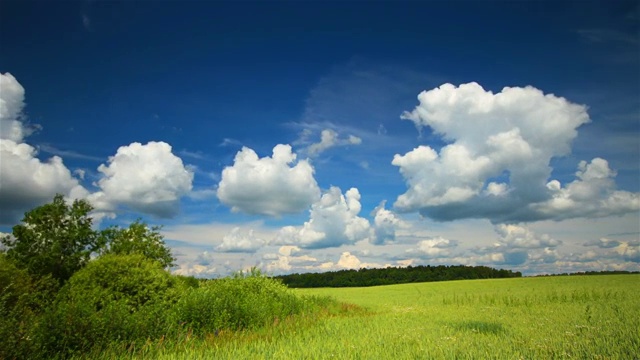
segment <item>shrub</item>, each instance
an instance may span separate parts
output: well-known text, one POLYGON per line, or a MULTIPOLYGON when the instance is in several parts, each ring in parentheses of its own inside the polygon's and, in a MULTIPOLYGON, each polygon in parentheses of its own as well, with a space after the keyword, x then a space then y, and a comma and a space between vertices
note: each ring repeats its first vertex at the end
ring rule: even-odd
POLYGON ((198 288, 190 290, 180 299, 175 308, 176 320, 197 333, 212 332, 222 329, 230 329, 235 330, 258 327, 266 324, 273 323, 276 319, 299 313, 304 309, 304 300, 298 297, 279 281, 265 277, 258 273, 254 273, 247 276, 240 276, 212 281, 203 284, 198 288))
POLYGON ((172 330, 169 320, 168 311, 185 287, 182 283, 163 269, 161 264, 138 254, 132 255, 106 255, 90 263, 83 269, 75 273, 60 291, 54 303, 43 316, 36 329, 35 340, 48 353, 66 356, 87 351, 93 348, 102 348, 114 342, 133 343, 159 337, 172 330))
POLYGON ((29 296, 32 292, 33 288, 30 277, 26 271, 17 268, 14 263, 3 254, 0 254, 0 320, 0 358, 4 359, 19 358, 25 354, 26 339, 30 329, 29 325, 33 316, 33 312, 30 306, 30 301, 29 296))
POLYGON ((35 350, 35 345, 32 339, 32 334, 39 315, 52 301, 58 288, 59 282, 50 276, 34 278, 24 269, 19 269, 11 259, 0 252, 0 359, 31 358, 35 350))
POLYGON ((26 270, 18 269, 13 261, 12 261, 4 254, 0 252, 0 303, 2 307, 0 311, 13 309, 28 294, 32 291, 31 280, 26 270))
POLYGON ((58 299, 66 302, 76 300, 87 301, 95 306, 95 310, 98 311, 111 302, 117 301, 126 303, 132 313, 148 303, 175 301, 178 295, 177 287, 183 287, 183 282, 180 282, 168 272, 163 269, 161 263, 151 260, 140 254, 132 254, 130 255, 105 255, 90 263, 83 269, 77 272, 61 290, 58 299))

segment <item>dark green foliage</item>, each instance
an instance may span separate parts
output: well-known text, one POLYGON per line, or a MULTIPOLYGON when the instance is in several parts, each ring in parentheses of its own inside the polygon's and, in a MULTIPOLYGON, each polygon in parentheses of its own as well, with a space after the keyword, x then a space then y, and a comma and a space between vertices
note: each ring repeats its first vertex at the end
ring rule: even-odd
POLYGON ((18 268, 13 261, 4 254, 0 253, 0 359, 12 359, 31 358, 37 349, 36 343, 32 341, 31 336, 39 315, 43 309, 52 303, 59 285, 58 281, 48 276, 37 278, 30 276, 26 270, 18 268))
POLYGON ((149 227, 138 219, 127 228, 111 227, 104 230, 100 233, 100 241, 102 245, 100 252, 102 254, 142 254, 148 258, 160 262, 164 268, 168 268, 174 265, 173 263, 174 259, 169 248, 164 243, 163 236, 159 233, 160 227, 149 227))
POLYGON ((2 301, 2 306, 1 310, 13 309, 20 302, 24 300, 24 297, 33 291, 30 277, 26 270, 18 269, 12 261, 4 254, 0 253, 0 301, 2 301))
POLYGON ((34 316, 31 307, 29 295, 33 292, 33 287, 31 279, 27 272, 16 267, 4 254, 0 254, 0 359, 18 358, 21 357, 23 350, 20 349, 24 342, 23 340, 29 332, 29 328, 34 316))
POLYGON ((75 200, 72 205, 67 205, 62 195, 56 195, 51 203, 43 205, 25 213, 22 224, 13 227, 13 237, 7 236, 0 240, 7 248, 7 256, 15 262, 17 266, 28 270, 30 274, 41 277, 49 275, 62 284, 89 261, 91 253, 98 249, 97 234, 92 228, 92 221, 88 214, 92 209, 91 205, 85 200, 75 200))
POLYGON ((333 272, 317 273, 294 274, 278 276, 287 286, 297 288, 322 287, 358 287, 384 285, 419 282, 446 281, 453 280, 521 277, 521 273, 503 269, 498 270, 484 266, 448 266, 444 265, 432 266, 411 266, 404 268, 397 268, 393 267, 378 269, 341 270, 333 272))

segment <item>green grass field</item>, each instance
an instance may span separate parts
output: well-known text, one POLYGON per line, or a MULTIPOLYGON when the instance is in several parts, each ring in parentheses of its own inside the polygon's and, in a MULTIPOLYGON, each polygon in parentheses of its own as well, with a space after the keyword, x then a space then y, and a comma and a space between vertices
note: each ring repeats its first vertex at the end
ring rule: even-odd
POLYGON ((609 275, 605 276, 575 276, 459 281, 411 284, 364 288, 346 288, 300 289, 295 291, 300 294, 330 296, 342 302, 362 307, 343 306, 344 311, 314 318, 298 318, 281 321, 265 329, 233 334, 219 334, 204 340, 183 341, 170 344, 149 344, 146 357, 165 359, 549 359, 640 359, 640 275, 609 275))

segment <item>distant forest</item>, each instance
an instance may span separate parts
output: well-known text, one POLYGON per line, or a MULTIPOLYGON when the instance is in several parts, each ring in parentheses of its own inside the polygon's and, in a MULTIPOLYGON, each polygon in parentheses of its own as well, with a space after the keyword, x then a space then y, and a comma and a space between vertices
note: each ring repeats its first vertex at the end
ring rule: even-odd
POLYGON ((582 272, 566 273, 550 274, 546 274, 536 275, 536 277, 559 276, 572 276, 595 275, 611 275, 634 274, 640 274, 640 271, 632 271, 614 270, 609 271, 590 271, 582 272))
POLYGON ((496 269, 484 266, 466 266, 462 265, 450 266, 441 265, 437 266, 420 266, 397 267, 351 270, 344 270, 321 273, 311 273, 283 275, 274 277, 282 280, 288 286, 294 288, 333 287, 360 287, 421 282, 428 282, 473 279, 506 278, 522 277, 521 273, 503 269, 496 269))

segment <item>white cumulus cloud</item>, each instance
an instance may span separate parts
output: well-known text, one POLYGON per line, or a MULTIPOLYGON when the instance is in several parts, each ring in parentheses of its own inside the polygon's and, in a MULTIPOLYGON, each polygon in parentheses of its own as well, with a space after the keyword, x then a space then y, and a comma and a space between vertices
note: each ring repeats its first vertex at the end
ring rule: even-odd
POLYGON ((373 243, 379 245, 393 243, 396 238, 396 230, 409 227, 409 224, 402 220, 392 211, 385 209, 386 202, 382 201, 373 211, 372 214, 374 217, 374 232, 375 236, 371 238, 373 243))
POLYGON ((262 258, 270 262, 263 265, 268 273, 277 274, 285 273, 297 269, 300 271, 307 271, 313 269, 318 260, 314 257, 304 254, 300 254, 301 250, 299 247, 295 246, 286 245, 280 247, 277 254, 272 253, 264 254, 262 258))
POLYGON ((511 225, 503 224, 495 225, 495 231, 500 237, 500 242, 509 248, 532 249, 549 247, 550 248, 556 247, 562 243, 546 234, 539 235, 534 232, 525 226, 510 224, 511 225))
POLYGON ((310 212, 310 219, 300 227, 288 226, 281 229, 275 239, 276 243, 295 245, 304 248, 313 248, 336 247, 345 244, 353 244, 361 240, 369 240, 372 235, 372 230, 368 220, 358 216, 361 209, 359 189, 353 188, 349 189, 344 195, 338 187, 332 187, 322 195, 321 199, 312 205, 310 212))
POLYGON ((224 169, 218 186, 217 195, 221 202, 231 207, 233 211, 241 211, 246 213, 276 216, 284 214, 297 213, 304 210, 319 197, 320 190, 314 177, 314 169, 306 159, 295 162, 297 155, 291 151, 291 146, 279 144, 273 148, 273 153, 271 157, 259 158, 253 149, 245 147, 236 154, 233 166, 229 166, 224 169))
POLYGON ((480 263, 499 265, 506 265, 519 266, 528 265, 532 262, 543 263, 551 263, 561 258, 555 249, 563 243, 553 238, 547 234, 538 234, 524 225, 510 224, 499 224, 494 226, 494 230, 498 235, 498 240, 492 246, 478 249, 474 251, 482 256, 476 260, 480 263))
POLYGON ((416 248, 408 249, 405 253, 405 257, 412 257, 424 259, 431 259, 449 257, 452 255, 452 249, 457 248, 458 242, 454 240, 450 240, 439 236, 429 239, 423 240, 418 243, 416 248))
POLYGON ((42 161, 37 157, 38 153, 34 147, 24 142, 24 138, 32 133, 32 129, 24 124, 22 111, 24 106, 24 89, 10 73, 0 74, 0 210, 0 223, 10 224, 18 220, 24 212, 36 206, 51 200, 56 193, 60 193, 71 199, 86 197, 87 192, 64 164, 61 158, 57 156, 52 157, 46 161, 42 161))
POLYGON ((265 245, 265 241, 255 235, 253 230, 248 230, 245 234, 241 231, 240 227, 236 227, 223 237, 223 241, 220 245, 216 247, 216 251, 221 252, 242 252, 253 253, 265 245))
POLYGON ((88 198, 98 210, 109 211, 115 210, 120 204, 140 212, 160 217, 170 217, 176 214, 179 208, 179 199, 189 193, 192 188, 193 172, 184 165, 181 159, 173 154, 171 146, 163 142, 150 142, 144 145, 136 142, 119 148, 114 156, 109 157, 108 164, 103 164, 98 167, 98 171, 104 175, 96 184, 101 190, 92 194, 88 198))
POLYGON ((552 169, 549 164, 552 158, 567 155, 570 151, 571 141, 577 136, 577 127, 590 121, 585 107, 531 87, 506 87, 496 94, 485 90, 476 82, 457 86, 446 84, 418 95, 420 103, 413 111, 403 113, 401 118, 412 121, 419 130, 427 126, 449 144, 438 150, 422 145, 403 155, 395 154, 392 164, 398 167, 408 186, 408 191, 398 197, 394 205, 400 211, 415 211, 438 220, 450 220, 462 218, 487 218, 495 223, 567 218, 581 216, 608 216, 638 209, 638 195, 625 192, 616 192, 612 173, 600 158, 589 164, 583 163, 576 182, 563 189, 558 182, 549 182, 552 169))
POLYGON ((589 163, 582 161, 579 165, 576 174, 576 180, 562 187, 559 181, 553 180, 547 183, 547 187, 552 195, 551 199, 531 206, 538 212, 546 217, 551 217, 555 219, 562 219, 578 217, 601 217, 611 215, 619 215, 640 210, 640 194, 617 190, 614 179, 616 174, 610 169, 606 160, 599 158, 595 158, 589 163))
POLYGON ((357 257, 349 252, 343 252, 340 257, 340 258, 337 263, 337 266, 344 269, 356 269, 360 268, 362 263, 361 262, 357 257))
POLYGON ((9 73, 4 74, 0 73, 0 139, 6 139, 11 140, 17 143, 21 143, 25 137, 29 135, 29 129, 22 123, 23 114, 25 91, 22 85, 16 80, 14 76, 9 73))

